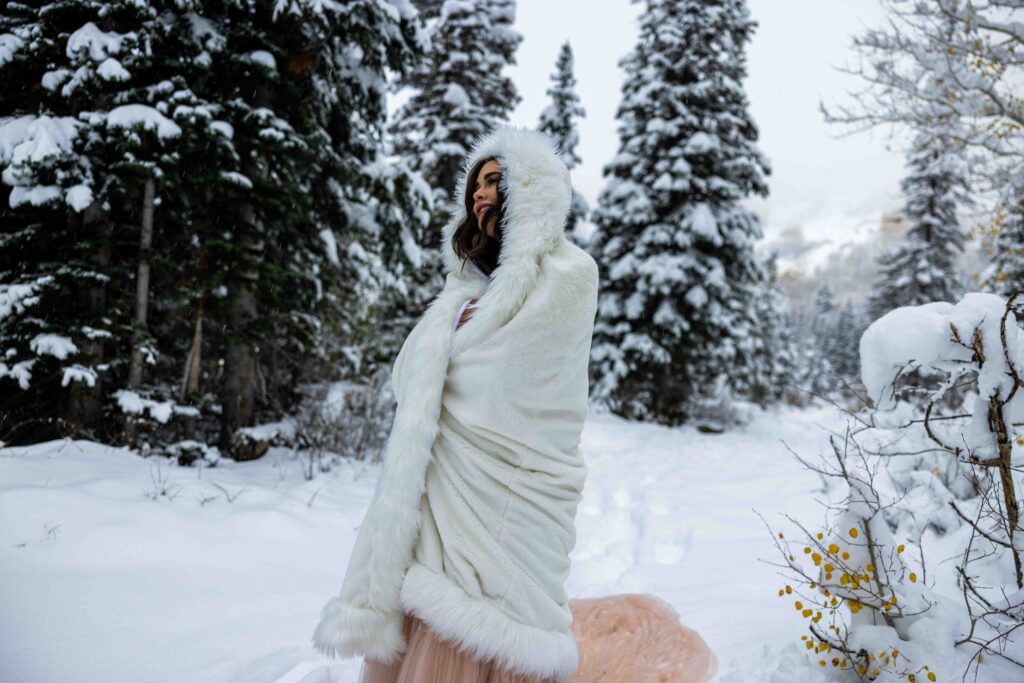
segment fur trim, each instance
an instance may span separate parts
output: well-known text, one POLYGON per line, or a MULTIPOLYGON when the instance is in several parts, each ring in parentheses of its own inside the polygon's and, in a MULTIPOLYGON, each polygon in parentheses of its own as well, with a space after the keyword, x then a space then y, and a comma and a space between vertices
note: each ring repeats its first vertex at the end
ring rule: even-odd
POLYGON ((439 636, 453 643, 460 649, 472 652, 481 660, 496 660, 502 667, 518 673, 534 674, 542 678, 552 677, 567 678, 578 668, 579 656, 577 643, 573 635, 549 631, 515 621, 488 602, 471 597, 449 579, 432 571, 420 564, 415 564, 407 573, 401 596, 403 608, 414 613, 432 628, 439 636))
POLYGON ((360 608, 344 604, 339 597, 328 599, 321 613, 321 620, 315 631, 313 638, 316 649, 328 656, 349 657, 360 655, 388 663, 394 662, 405 649, 404 632, 404 614, 384 614, 368 608, 360 608))
POLYGON ((570 174, 550 137, 538 131, 510 126, 500 126, 489 134, 478 138, 463 164, 451 200, 450 219, 443 229, 441 248, 447 273, 461 270, 461 261, 455 253, 451 241, 454 231, 467 216, 464 203, 469 173, 479 159, 493 156, 498 158, 502 171, 499 186, 506 198, 505 221, 502 227, 503 241, 498 260, 500 266, 518 256, 536 256, 551 250, 564 235, 564 227, 570 206, 572 193, 570 174))
POLYGON ((451 217, 442 231, 442 250, 446 272, 455 274, 463 270, 452 245, 452 238, 457 227, 466 217, 464 201, 470 171, 478 159, 495 156, 503 169, 499 184, 506 198, 505 221, 502 226, 502 243, 492 281, 478 302, 476 312, 460 329, 452 343, 451 356, 480 342, 513 317, 535 285, 541 256, 553 251, 565 240, 564 228, 571 201, 572 191, 570 175, 553 142, 546 134, 524 128, 501 126, 490 134, 478 139, 462 167, 451 204, 451 217))

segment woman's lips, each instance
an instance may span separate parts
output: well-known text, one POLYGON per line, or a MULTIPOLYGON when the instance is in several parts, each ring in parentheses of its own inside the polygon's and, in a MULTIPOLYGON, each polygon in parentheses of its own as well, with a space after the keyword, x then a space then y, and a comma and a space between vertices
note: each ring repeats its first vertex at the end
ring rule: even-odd
POLYGON ((482 214, 482 212, 491 207, 493 205, 487 204, 482 204, 477 207, 476 211, 476 215, 478 216, 482 214))

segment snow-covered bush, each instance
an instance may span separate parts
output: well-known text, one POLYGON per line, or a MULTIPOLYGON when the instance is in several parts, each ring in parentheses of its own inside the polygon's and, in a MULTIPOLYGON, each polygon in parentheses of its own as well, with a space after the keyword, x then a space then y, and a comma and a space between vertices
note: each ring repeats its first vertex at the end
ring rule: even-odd
POLYGON ((728 378, 724 375, 719 375, 713 383, 692 395, 689 404, 689 419, 701 432, 719 433, 750 422, 754 405, 736 398, 728 383, 728 378))
POLYGON ((337 457, 374 461, 380 458, 394 418, 394 397, 391 389, 390 370, 379 369, 368 383, 339 382, 331 384, 307 387, 295 420, 295 434, 290 444, 306 456, 306 478, 313 478, 318 471, 328 471, 337 457))
POLYGON ((1013 477, 1024 458, 1024 331, 1017 326, 1013 300, 974 292, 955 304, 941 302, 895 309, 867 328, 860 342, 862 379, 872 406, 850 415, 848 430, 831 438, 832 448, 817 464, 803 463, 825 479, 829 503, 824 528, 812 531, 790 518, 801 533, 794 539, 773 531, 787 581, 778 591, 809 623, 803 646, 808 652, 807 667, 829 671, 822 680, 941 681, 975 672, 985 681, 1019 680, 1024 674, 1024 643, 1016 632, 1024 625, 1024 577, 1021 570, 1018 486, 1013 477))
POLYGON ((193 440, 184 440, 161 447, 158 451, 159 454, 175 459, 179 466, 216 467, 221 458, 221 453, 217 447, 193 440))

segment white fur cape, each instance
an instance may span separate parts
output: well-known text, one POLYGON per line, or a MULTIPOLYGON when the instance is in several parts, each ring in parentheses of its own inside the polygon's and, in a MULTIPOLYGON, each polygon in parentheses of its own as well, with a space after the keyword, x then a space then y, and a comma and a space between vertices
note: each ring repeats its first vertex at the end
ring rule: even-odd
POLYGON ((570 174, 547 135, 504 125, 477 141, 464 163, 453 199, 453 214, 441 237, 447 281, 403 344, 394 364, 393 383, 398 405, 375 494, 358 534, 339 597, 328 600, 314 635, 314 645, 327 655, 356 656, 391 663, 404 651, 403 612, 413 612, 442 637, 482 658, 494 658, 506 668, 543 677, 567 677, 578 667, 578 654, 564 582, 570 569, 569 554, 575 544, 575 514, 587 472, 579 446, 588 397, 588 361, 597 302, 598 270, 593 258, 565 238, 564 226, 571 199, 570 174), (499 264, 489 279, 463 265, 454 253, 450 237, 466 214, 463 200, 468 172, 477 159, 492 156, 499 160, 506 213, 499 264), (451 324, 461 304, 469 297, 479 297, 473 317, 456 332, 451 324))

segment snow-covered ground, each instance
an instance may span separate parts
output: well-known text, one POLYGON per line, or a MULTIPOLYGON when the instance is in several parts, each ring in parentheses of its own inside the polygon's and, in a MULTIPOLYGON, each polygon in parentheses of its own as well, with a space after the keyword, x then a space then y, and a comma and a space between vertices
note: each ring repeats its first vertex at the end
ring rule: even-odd
MULTIPOLYGON (((303 477, 301 460, 291 450, 273 449, 262 459, 248 463, 222 462, 215 468, 186 468, 94 443, 65 440, 0 451, 0 680, 37 682, 142 681, 323 683, 356 680, 359 660, 327 661, 309 643, 323 603, 339 590, 356 530, 372 494, 379 467, 349 462, 310 482, 303 477)), ((839 427, 840 418, 834 409, 783 410, 760 413, 747 427, 721 435, 628 422, 609 415, 590 416, 582 438, 590 472, 577 518, 578 535, 568 587, 571 597, 589 597, 619 593, 653 593, 673 604, 685 624, 697 630, 719 657, 721 675, 750 662, 767 646, 772 652, 799 641, 805 621, 776 596, 783 579, 766 561, 779 559, 756 509, 775 527, 786 528, 777 512, 787 512, 815 527, 824 517, 815 499, 820 481, 787 453, 784 443, 813 460, 826 435, 820 425, 839 427)))

